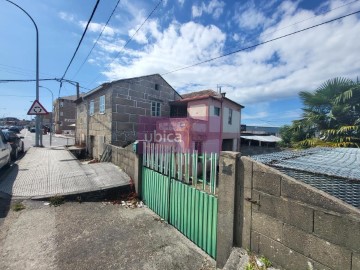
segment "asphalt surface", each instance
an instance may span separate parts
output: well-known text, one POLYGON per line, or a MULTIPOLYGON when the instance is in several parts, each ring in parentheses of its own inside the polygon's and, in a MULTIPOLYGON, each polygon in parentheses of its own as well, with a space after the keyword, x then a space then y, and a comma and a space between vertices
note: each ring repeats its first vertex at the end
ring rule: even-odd
POLYGON ((29 270, 56 269, 62 270, 119 269, 203 269, 214 269, 215 262, 207 255, 173 227, 164 222, 148 208, 127 208, 118 204, 108 204, 100 202, 86 203, 67 202, 59 207, 50 207, 39 201, 22 201, 26 209, 18 212, 11 210, 0 227, 0 269, 12 270, 25 269, 29 270))

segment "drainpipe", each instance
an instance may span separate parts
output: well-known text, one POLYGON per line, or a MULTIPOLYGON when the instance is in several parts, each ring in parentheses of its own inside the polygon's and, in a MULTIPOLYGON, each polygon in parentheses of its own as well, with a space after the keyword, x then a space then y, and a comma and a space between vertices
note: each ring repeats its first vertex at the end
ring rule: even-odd
POLYGON ((89 133, 89 107, 90 105, 88 101, 86 101, 82 98, 85 102, 86 112, 86 126, 87 124, 86 129, 86 146, 87 152, 89 155, 89 144, 90 140, 89 133))
POLYGON ((220 133, 219 138, 220 144, 219 155, 222 150, 222 146, 223 130, 223 96, 220 91, 221 97, 221 101, 220 99, 221 104, 220 111, 220 133))

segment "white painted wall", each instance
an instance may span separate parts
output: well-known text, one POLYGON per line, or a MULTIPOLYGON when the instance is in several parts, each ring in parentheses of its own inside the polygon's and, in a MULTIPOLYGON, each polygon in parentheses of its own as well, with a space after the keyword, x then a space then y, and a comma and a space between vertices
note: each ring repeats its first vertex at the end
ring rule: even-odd
POLYGON ((240 132, 240 111, 235 111, 237 110, 232 109, 232 125, 228 124, 229 110, 230 108, 225 105, 223 107, 223 132, 226 133, 234 133, 239 134, 240 132))
POLYGON ((206 104, 195 104, 189 103, 188 108, 188 113, 189 117, 194 118, 192 119, 206 120, 207 116, 207 108, 208 108, 206 104))

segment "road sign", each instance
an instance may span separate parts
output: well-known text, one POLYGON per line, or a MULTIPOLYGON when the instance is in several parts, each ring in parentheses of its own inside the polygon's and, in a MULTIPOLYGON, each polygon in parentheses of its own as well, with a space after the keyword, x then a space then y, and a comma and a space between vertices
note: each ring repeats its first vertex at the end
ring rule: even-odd
POLYGON ((42 106, 38 100, 35 100, 29 110, 27 114, 28 115, 44 115, 48 114, 48 113, 44 107, 42 106))

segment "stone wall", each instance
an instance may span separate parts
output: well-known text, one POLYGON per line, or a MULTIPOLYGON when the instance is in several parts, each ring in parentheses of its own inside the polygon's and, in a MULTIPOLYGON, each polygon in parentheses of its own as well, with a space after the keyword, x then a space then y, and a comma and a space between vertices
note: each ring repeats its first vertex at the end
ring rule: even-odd
POLYGON ((360 211, 356 208, 346 204, 340 200, 312 187, 283 174, 276 170, 246 157, 242 157, 240 163, 241 168, 239 177, 242 188, 240 204, 237 214, 238 219, 237 226, 238 230, 236 243, 266 257, 275 264, 287 269, 336 269, 351 270, 360 269, 360 211))
POLYGON ((76 144, 86 144, 89 155, 95 158, 99 158, 104 149, 103 147, 104 143, 119 146, 125 146, 137 139, 136 135, 138 119, 139 116, 151 116, 151 105, 153 101, 161 103, 161 116, 169 117, 170 111, 169 102, 181 97, 176 92, 160 75, 150 75, 141 77, 121 80, 101 85, 100 87, 87 95, 83 97, 82 101, 78 101, 77 108, 76 133, 76 144), (99 101, 101 95, 105 95, 105 113, 99 113, 99 101), (89 103, 94 99, 94 114, 89 116, 89 103))
POLYGON ((237 189, 235 200, 236 211, 235 218, 235 244, 251 250, 266 257, 276 265, 286 269, 332 269, 353 270, 360 269, 360 213, 359 209, 346 204, 340 200, 312 187, 281 173, 274 169, 245 157, 241 157, 237 179, 237 189))
POLYGON ((72 132, 76 131, 74 126, 69 126, 75 123, 76 115, 76 105, 74 102, 74 98, 69 99, 63 98, 59 97, 61 98, 56 99, 54 103, 54 118, 55 132, 58 133, 63 133, 63 131, 68 131, 72 132))
POLYGON ((128 148, 124 148, 112 145, 111 144, 112 156, 111 162, 116 165, 120 167, 123 171, 129 175, 134 182, 136 191, 139 194, 141 179, 141 161, 138 155, 131 150, 133 149, 128 148))
POLYGON ((170 110, 169 101, 181 98, 172 87, 158 74, 130 79, 122 80, 112 86, 113 95, 112 102, 112 115, 113 119, 112 132, 112 144, 120 146, 126 145, 130 142, 136 141, 137 125, 140 116, 146 116, 151 117, 151 108, 152 102, 159 102, 161 110, 160 112, 160 116, 165 117, 170 117, 170 110))

